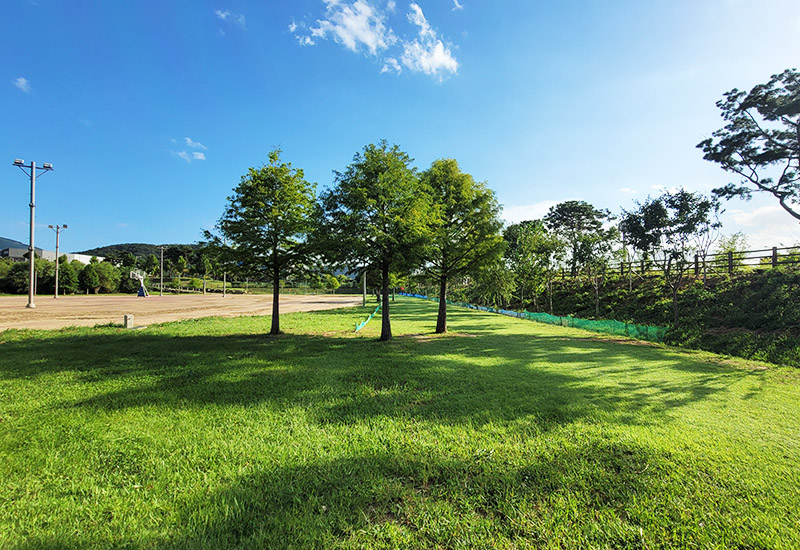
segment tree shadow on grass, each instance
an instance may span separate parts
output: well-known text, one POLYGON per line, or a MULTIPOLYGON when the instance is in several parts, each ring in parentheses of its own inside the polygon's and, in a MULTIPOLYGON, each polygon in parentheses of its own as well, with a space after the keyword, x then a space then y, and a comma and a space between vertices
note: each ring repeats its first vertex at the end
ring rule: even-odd
POLYGON ((321 423, 359 423, 374 417, 410 417, 437 423, 480 423, 521 419, 535 420, 542 429, 579 418, 598 417, 624 424, 665 422, 668 410, 725 392, 728 385, 747 373, 667 355, 663 350, 594 340, 483 331, 476 337, 445 336, 426 339, 401 337, 387 344, 364 338, 288 334, 274 339, 262 335, 168 336, 157 333, 77 335, 58 338, 57 342, 29 340, 3 343, 0 378, 28 378, 55 372, 70 372, 87 390, 81 398, 62 401, 59 406, 114 409, 155 405, 189 406, 270 404, 275 407, 303 406, 321 423))
POLYGON ((507 465, 501 457, 477 456, 467 459, 404 452, 350 456, 245 476, 225 490, 187 502, 183 511, 185 517, 180 523, 190 528, 178 535, 175 547, 212 546, 220 547, 323 548, 344 545, 393 548, 400 542, 423 548, 449 548, 482 540, 484 546, 490 543, 531 541, 554 527, 560 522, 553 502, 560 495, 576 496, 583 513, 602 507, 627 522, 623 509, 636 494, 641 497, 648 484, 648 465, 660 462, 646 448, 597 440, 548 456, 539 456, 522 465, 507 465))
POLYGON ((568 547, 590 542, 598 547, 627 547, 641 541, 636 517, 628 517, 631 500, 645 498, 653 492, 652 476, 658 476, 664 457, 642 446, 603 439, 599 434, 578 444, 510 462, 508 457, 477 453, 469 457, 447 456, 447 450, 425 454, 404 449, 389 449, 383 452, 347 455, 329 459, 311 458, 302 464, 274 467, 257 463, 251 473, 236 478, 230 485, 210 491, 199 489, 179 499, 175 519, 150 541, 92 540, 97 534, 83 532, 57 540, 32 537, 16 548, 62 548, 110 546, 172 548, 398 548, 505 547, 559 541, 568 547), (600 513, 621 528, 605 532, 592 525, 600 513))
MULTIPOLYGON (((505 424, 509 435, 520 429, 525 438, 579 421, 602 424, 582 433, 580 439, 560 438, 564 443, 529 449, 530 455, 502 456, 502 450, 472 449, 472 456, 447 446, 419 449, 389 438, 384 449, 349 451, 343 445, 330 459, 312 455, 296 464, 258 463, 225 486, 197 489, 182 500, 169 537, 158 536, 142 546, 186 548, 263 547, 400 546, 433 547, 512 545, 515 541, 543 545, 552 540, 575 541, 574 546, 623 547, 641 544, 636 518, 630 517, 632 500, 653 497, 669 456, 604 432, 608 425, 665 423, 676 408, 724 395, 732 383, 751 373, 709 365, 658 349, 581 338, 502 331, 494 326, 492 331, 476 329, 477 336, 400 337, 389 343, 343 336, 285 335, 170 336, 154 332, 62 336, 55 340, 8 341, 2 344, 0 380, 28 379, 62 373, 87 390, 77 398, 59 398, 58 407, 109 410, 157 406, 163 410, 211 406, 270 406, 276 409, 303 408, 312 423, 337 429, 384 419, 481 428, 488 424, 505 424), (598 512, 625 528, 607 531, 594 528, 598 512)), ((91 546, 80 541, 32 538, 19 548, 91 546)), ((472 320, 452 322, 453 331, 469 332, 472 320)), ((428 310, 406 314, 418 320, 428 310)))

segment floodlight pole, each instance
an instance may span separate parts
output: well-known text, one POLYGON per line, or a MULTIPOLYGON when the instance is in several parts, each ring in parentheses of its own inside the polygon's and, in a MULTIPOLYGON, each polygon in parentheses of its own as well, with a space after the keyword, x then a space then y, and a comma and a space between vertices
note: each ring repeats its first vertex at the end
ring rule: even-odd
MULTIPOLYGON (((29 165, 25 165, 23 160, 19 159, 15 159, 13 165, 18 167, 27 175, 26 168, 30 169, 30 180, 31 184, 30 199, 30 225, 29 248, 29 291, 27 307, 32 309, 36 307, 34 302, 35 284, 35 250, 34 246, 35 200, 36 163, 32 161, 29 165)), ((47 172, 53 169, 52 164, 48 163, 43 163, 42 167, 37 169, 47 172)))
POLYGON ((59 241, 60 231, 68 228, 69 227, 65 224, 61 226, 57 225, 49 225, 48 227, 54 230, 56 234, 56 245, 55 254, 56 258, 55 275, 55 283, 54 298, 57 299, 58 297, 59 270, 59 241))

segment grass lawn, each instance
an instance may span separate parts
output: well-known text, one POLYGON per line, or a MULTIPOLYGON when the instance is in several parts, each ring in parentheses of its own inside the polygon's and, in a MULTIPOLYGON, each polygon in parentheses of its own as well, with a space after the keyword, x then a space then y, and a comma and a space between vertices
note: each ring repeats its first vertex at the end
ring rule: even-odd
POLYGON ((0 332, 0 548, 683 548, 800 548, 800 371, 783 368, 757 369, 755 365, 705 354, 620 342, 575 330, 456 308, 450 309, 449 336, 432 336, 436 304, 400 298, 393 305, 393 342, 378 343, 379 316, 357 335, 351 331, 374 307, 283 316, 281 338, 267 338, 269 318, 209 319, 172 323, 137 331, 107 328, 0 332))

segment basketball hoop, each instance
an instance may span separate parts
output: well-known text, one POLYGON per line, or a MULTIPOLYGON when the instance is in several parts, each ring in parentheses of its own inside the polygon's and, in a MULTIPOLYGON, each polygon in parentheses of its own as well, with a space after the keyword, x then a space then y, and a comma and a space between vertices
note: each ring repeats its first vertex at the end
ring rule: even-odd
POLYGON ((144 284, 144 280, 146 275, 144 271, 140 270, 131 270, 130 273, 130 278, 135 280, 139 280, 140 284, 138 293, 138 297, 148 297, 149 295, 146 289, 144 284))

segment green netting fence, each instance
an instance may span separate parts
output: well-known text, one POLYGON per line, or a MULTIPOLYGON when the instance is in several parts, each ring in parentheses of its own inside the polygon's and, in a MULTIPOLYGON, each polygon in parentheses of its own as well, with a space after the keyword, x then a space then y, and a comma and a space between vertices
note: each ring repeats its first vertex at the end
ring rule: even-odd
MULTIPOLYGON (((446 304, 482 311, 510 316, 548 324, 582 329, 595 332, 617 335, 655 342, 662 342, 668 327, 640 325, 612 320, 592 320, 582 319, 570 316, 556 316, 545 313, 521 312, 474 305, 462 302, 454 302, 447 299, 446 304)), ((415 294, 400 293, 400 295, 428 300, 439 303, 439 298, 415 294)))
POLYGON ((362 322, 356 325, 355 331, 353 332, 358 332, 373 318, 375 314, 377 314, 380 309, 380 305, 378 305, 372 314, 368 316, 368 318, 362 322))

